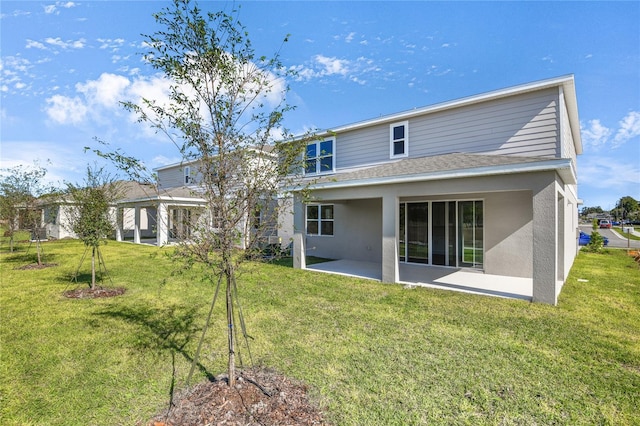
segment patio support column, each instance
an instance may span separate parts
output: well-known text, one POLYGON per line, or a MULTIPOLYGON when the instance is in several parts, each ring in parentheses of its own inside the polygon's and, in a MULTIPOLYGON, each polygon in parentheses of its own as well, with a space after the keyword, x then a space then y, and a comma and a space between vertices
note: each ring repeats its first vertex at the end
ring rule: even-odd
POLYGON ((168 233, 169 217, 168 206, 166 203, 160 202, 157 209, 157 230, 156 234, 157 242, 157 246, 162 246, 168 243, 168 233))
POLYGON ((395 195, 387 194, 382 198, 382 282, 395 283, 399 281, 398 253, 397 246, 397 231, 399 227, 399 204, 398 199, 395 195))
POLYGON ((555 179, 533 194, 533 301, 555 305, 557 304, 557 252, 558 230, 557 192, 555 179))
POLYGON ((305 228, 304 211, 305 207, 299 195, 295 195, 294 200, 293 213, 294 211, 293 225, 294 229, 292 254, 293 258, 293 267, 297 269, 306 269, 306 259, 305 236, 304 237, 305 228))
POLYGON ((140 226, 140 220, 141 222, 140 213, 140 207, 141 206, 137 205, 134 208, 134 243, 139 244, 141 243, 140 226))
POLYGON ((115 224, 116 237, 116 241, 120 242, 123 241, 123 224, 124 220, 123 215, 123 208, 117 207, 115 213, 116 217, 115 224))

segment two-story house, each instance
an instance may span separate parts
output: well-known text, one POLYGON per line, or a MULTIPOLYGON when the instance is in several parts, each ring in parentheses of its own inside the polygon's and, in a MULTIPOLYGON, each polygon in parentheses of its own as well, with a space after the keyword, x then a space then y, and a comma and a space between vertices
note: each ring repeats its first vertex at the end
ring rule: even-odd
MULTIPOLYGON (((152 190, 130 192, 126 198, 118 202, 122 224, 128 223, 132 230, 134 243, 139 243, 145 238, 152 240, 159 246, 176 241, 189 239, 199 229, 207 228, 215 230, 219 226, 217 212, 210 211, 211 203, 207 201, 206 190, 215 191, 215 188, 206 188, 202 173, 202 160, 196 159, 156 168, 157 183, 152 190)), ((236 156, 239 160, 238 166, 226 178, 231 187, 227 196, 242 192, 251 186, 257 192, 273 187, 278 188, 269 172, 276 163, 271 146, 245 148, 240 155, 236 156), (258 185, 250 185, 255 180, 261 181, 258 185), (262 176, 263 170, 268 176, 262 176)), ((237 223, 239 237, 237 243, 239 248, 247 248, 257 237, 267 244, 274 244, 279 240, 276 235, 276 222, 272 220, 270 210, 277 201, 276 197, 270 196, 269 200, 260 203, 262 208, 246 206, 235 206, 240 217, 237 223)), ((122 240, 124 236, 125 227, 117 233, 117 239, 122 240)), ((252 195, 259 198, 260 194, 256 193, 252 195)))
POLYGON ((294 268, 307 268, 306 255, 312 255, 336 260, 312 268, 365 276, 390 283, 421 283, 525 298, 554 305, 578 250, 578 206, 576 157, 582 150, 574 77, 570 75, 508 88, 331 129, 307 146, 305 172, 309 181, 312 201, 295 198, 293 224, 294 268))

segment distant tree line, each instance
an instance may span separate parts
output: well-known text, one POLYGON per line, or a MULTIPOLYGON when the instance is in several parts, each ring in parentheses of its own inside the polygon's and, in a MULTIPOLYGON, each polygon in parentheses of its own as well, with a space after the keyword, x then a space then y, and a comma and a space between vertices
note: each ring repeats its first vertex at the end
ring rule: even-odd
POLYGON ((617 221, 623 221, 638 222, 640 225, 640 202, 632 197, 630 196, 624 196, 618 200, 615 207, 611 211, 606 211, 601 208, 601 206, 589 207, 584 206, 581 210, 580 215, 583 218, 593 217, 595 215, 605 215, 610 217, 617 221))

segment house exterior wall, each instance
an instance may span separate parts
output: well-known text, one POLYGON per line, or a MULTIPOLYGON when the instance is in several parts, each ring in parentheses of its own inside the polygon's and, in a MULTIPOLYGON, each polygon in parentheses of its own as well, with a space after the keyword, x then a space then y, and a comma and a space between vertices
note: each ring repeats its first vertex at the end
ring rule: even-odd
POLYGON ((191 163, 177 164, 172 166, 168 166, 157 170, 158 176, 158 186, 163 189, 181 187, 187 185, 185 181, 185 168, 189 166, 191 171, 190 174, 191 178, 189 184, 190 186, 199 180, 199 162, 193 162, 191 163))
POLYGON ((381 234, 382 226, 381 199, 344 200, 340 200, 333 203, 334 207, 334 236, 306 236, 307 255, 337 259, 348 259, 361 261, 380 262, 382 258, 381 234))
MULTIPOLYGON (((560 135, 559 93, 557 89, 552 88, 541 91, 529 93, 462 107, 453 110, 439 111, 408 119, 409 158, 414 158, 456 152, 533 156, 561 158, 560 135)), ((389 125, 395 121, 340 133, 336 137, 336 170, 386 162, 389 161, 389 125)))
MULTIPOLYGON (((533 277, 534 234, 533 215, 534 194, 550 186, 555 188, 556 176, 554 172, 539 172, 507 176, 491 176, 469 179, 454 179, 439 181, 314 191, 314 195, 319 203, 334 204, 334 236, 303 236, 307 255, 338 259, 346 259, 379 262, 383 260, 381 243, 383 230, 382 204, 384 199, 393 199, 395 203, 417 201, 483 200, 484 204, 484 244, 485 256, 483 270, 490 274, 529 278, 533 277)), ((539 232, 555 235, 557 231, 555 220, 539 225, 539 232)), ((567 231, 570 225, 565 228, 565 240, 571 246, 576 246, 576 230, 567 231)), ((398 244, 397 222, 395 228, 396 248, 398 244)), ((299 226, 304 234, 304 219, 299 226)), ((556 256, 555 248, 552 257, 556 256)))

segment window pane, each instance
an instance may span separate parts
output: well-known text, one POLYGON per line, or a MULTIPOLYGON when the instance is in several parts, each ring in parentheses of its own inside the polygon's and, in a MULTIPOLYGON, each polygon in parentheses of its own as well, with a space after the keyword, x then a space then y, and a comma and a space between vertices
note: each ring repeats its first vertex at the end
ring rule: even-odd
POLYGON ((307 234, 312 235, 317 235, 318 233, 318 222, 316 221, 307 221, 307 234))
POLYGON ((397 126, 393 128, 393 137, 394 141, 400 139, 404 139, 405 127, 403 126, 397 126))
POLYGON ((428 222, 428 202, 421 203, 411 203, 407 204, 407 221, 406 225, 407 229, 407 253, 409 262, 420 263, 428 263, 428 255, 429 251, 428 242, 429 233, 428 222))
POLYGON ((333 142, 331 140, 327 141, 324 141, 320 143, 320 155, 324 156, 325 155, 332 155, 333 142))
POLYGON ((393 144, 393 151, 394 155, 400 155, 404 154, 404 141, 395 141, 393 144))
POLYGON ((316 205, 309 205, 311 206, 307 206, 307 220, 316 219, 318 219, 318 206, 316 205))
POLYGON ((333 205, 326 205, 321 207, 322 210, 321 215, 322 213, 321 218, 324 219, 333 219, 333 205))
POLYGON ((323 221, 321 222, 322 230, 322 235, 333 235, 333 221, 323 221))
POLYGON ((325 172, 334 170, 333 169, 332 158, 334 157, 328 156, 330 157, 325 157, 321 158, 320 163, 320 172, 325 172))
POLYGON ((316 173, 316 160, 314 159, 308 159, 307 161, 306 159, 305 172, 306 173, 310 174, 312 173, 316 173))
POLYGON ((307 145, 307 158, 313 158, 317 157, 317 148, 315 143, 313 143, 307 145))

